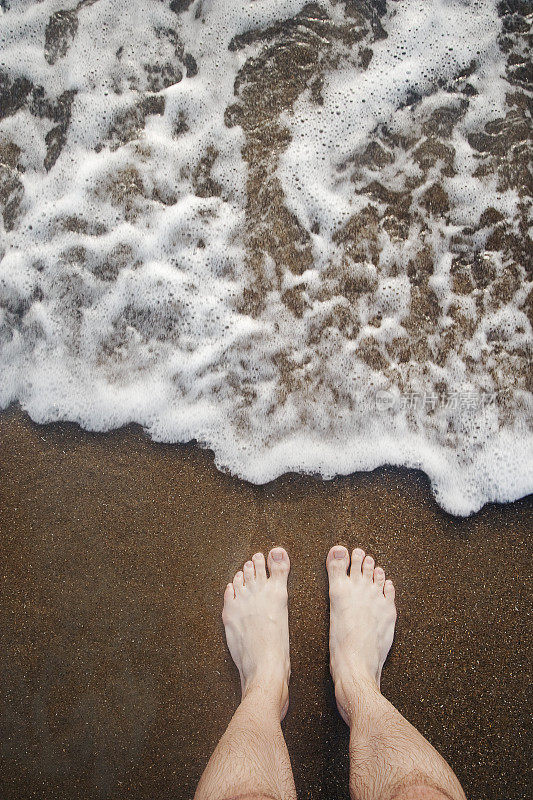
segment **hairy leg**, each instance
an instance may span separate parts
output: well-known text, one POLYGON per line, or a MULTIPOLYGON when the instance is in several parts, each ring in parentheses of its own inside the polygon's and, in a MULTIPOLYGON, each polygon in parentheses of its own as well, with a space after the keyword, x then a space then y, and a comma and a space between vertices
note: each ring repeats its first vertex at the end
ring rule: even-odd
POLYGON ((380 693, 381 670, 393 640, 396 615, 394 586, 380 567, 375 568, 374 560, 358 548, 353 551, 351 565, 348 551, 343 546, 335 546, 329 552, 326 563, 330 590, 330 661, 339 711, 350 727, 350 795, 355 800, 466 800, 461 786, 448 764, 420 733, 380 693))
POLYGON ((224 596, 223 618, 228 646, 241 678, 242 700, 212 756, 201 778, 195 796, 196 800, 295 800, 296 795, 290 762, 280 724, 288 708, 288 684, 290 672, 287 597, 287 580, 290 568, 289 556, 283 548, 274 548, 268 555, 269 578, 267 578, 264 555, 257 553, 236 575, 232 584, 228 584, 224 596))

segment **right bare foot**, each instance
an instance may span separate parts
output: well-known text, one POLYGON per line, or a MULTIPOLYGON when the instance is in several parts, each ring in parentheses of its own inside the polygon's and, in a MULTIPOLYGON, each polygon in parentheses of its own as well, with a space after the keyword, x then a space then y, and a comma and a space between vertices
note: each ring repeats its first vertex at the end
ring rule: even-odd
POLYGON ((281 719, 285 716, 288 706, 288 684, 290 673, 287 581, 290 568, 289 556, 283 548, 276 547, 271 550, 268 556, 269 579, 266 574, 265 559, 262 553, 257 553, 244 566, 244 570, 236 573, 233 582, 227 585, 224 597, 223 619, 228 646, 232 657, 240 673, 243 699, 252 689, 258 689, 272 697, 277 704, 281 719))
POLYGON ((343 719, 349 724, 350 709, 350 699, 353 695, 353 687, 362 681, 379 691, 381 671, 393 640, 396 617, 395 591, 391 580, 385 580, 385 573, 381 567, 375 567, 374 559, 359 548, 353 549, 351 565, 348 551, 345 547, 337 545, 330 549, 326 562, 329 580, 330 610, 330 667, 335 686, 337 705, 343 719))

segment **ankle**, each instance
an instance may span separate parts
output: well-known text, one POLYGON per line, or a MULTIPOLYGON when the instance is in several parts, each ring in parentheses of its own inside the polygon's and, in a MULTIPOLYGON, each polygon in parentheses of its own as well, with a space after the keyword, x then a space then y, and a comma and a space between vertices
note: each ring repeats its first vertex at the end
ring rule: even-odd
POLYGON ((350 726, 356 722, 363 715, 368 713, 368 707, 383 699, 376 679, 362 669, 355 669, 340 675, 335 681, 335 695, 337 702, 342 708, 350 726))
POLYGON ((242 700, 251 700, 266 711, 273 709, 278 717, 288 699, 288 682, 286 678, 281 675, 273 675, 271 672, 266 674, 255 674, 243 687, 242 700))

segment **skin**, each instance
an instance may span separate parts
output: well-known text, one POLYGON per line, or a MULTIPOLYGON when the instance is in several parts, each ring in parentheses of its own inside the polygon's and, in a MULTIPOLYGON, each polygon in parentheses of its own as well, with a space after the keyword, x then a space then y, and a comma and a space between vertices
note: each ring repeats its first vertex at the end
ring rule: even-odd
MULTIPOLYGON (((338 710, 350 728, 350 797, 354 800, 466 800, 461 786, 448 764, 427 741, 380 693, 381 671, 393 640, 396 615, 394 586, 379 566, 358 547, 353 551, 351 561, 346 547, 338 545, 330 550, 326 560, 330 597, 330 664, 338 710)), ((257 552, 225 589, 223 618, 228 646, 241 678, 242 700, 212 756, 198 785, 194 800, 295 800, 296 793, 290 762, 280 723, 288 710, 290 672, 287 581, 290 569, 289 555, 282 547, 270 551, 267 561, 269 578, 263 554, 257 552)))

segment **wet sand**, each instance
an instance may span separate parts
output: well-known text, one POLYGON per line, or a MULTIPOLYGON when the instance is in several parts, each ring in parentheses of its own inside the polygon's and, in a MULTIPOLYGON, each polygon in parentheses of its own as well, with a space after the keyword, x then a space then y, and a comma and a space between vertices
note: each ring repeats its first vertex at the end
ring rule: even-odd
POLYGON ((223 586, 254 551, 282 543, 291 554, 290 607, 292 668, 291 705, 284 727, 300 798, 348 799, 347 728, 335 711, 327 657, 327 591, 324 558, 331 543, 357 544, 373 553, 397 584, 399 617, 396 638, 383 675, 382 690, 452 763, 470 799, 509 800, 526 798, 531 735, 527 725, 528 663, 531 650, 529 537, 533 505, 530 498, 507 506, 489 506, 469 520, 456 520, 437 508, 423 474, 391 468, 326 482, 307 477, 286 476, 266 486, 253 486, 216 471, 211 454, 190 446, 154 445, 136 427, 104 435, 89 434, 70 424, 36 426, 18 412, 0 414, 0 503, 2 598, 1 611, 0 794, 4 799, 191 798, 197 781, 239 698, 238 678, 225 647, 220 612, 223 586))

